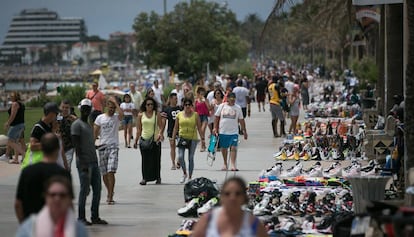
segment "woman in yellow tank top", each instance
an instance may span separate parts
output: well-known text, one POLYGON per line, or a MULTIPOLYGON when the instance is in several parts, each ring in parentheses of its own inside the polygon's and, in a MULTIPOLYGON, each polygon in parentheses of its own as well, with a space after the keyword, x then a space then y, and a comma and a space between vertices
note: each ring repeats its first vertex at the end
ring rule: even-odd
POLYGON ((173 139, 175 139, 175 135, 178 134, 180 140, 185 141, 185 144, 177 141, 178 151, 178 155, 180 164, 183 171, 183 175, 179 183, 184 183, 188 176, 188 180, 192 179, 192 177, 194 166, 194 155, 198 142, 197 130, 200 135, 202 141, 206 140, 205 139, 201 130, 201 122, 197 112, 194 112, 193 106, 193 102, 190 98, 185 98, 183 102, 184 110, 177 115, 173 132, 173 139), (186 149, 190 150, 189 151, 189 163, 188 172, 187 174, 186 164, 184 160, 184 154, 186 149))
POLYGON ((156 181, 156 185, 161 183, 160 171, 161 161, 161 143, 164 139, 163 134, 164 127, 162 119, 160 113, 157 113, 158 105, 154 98, 148 97, 143 101, 140 109, 141 113, 140 112, 137 118, 137 131, 134 146, 135 150, 138 146, 138 142, 140 139, 147 140, 153 138, 153 143, 151 149, 145 149, 140 148, 142 159, 142 180, 139 184, 144 185, 149 181, 156 181))

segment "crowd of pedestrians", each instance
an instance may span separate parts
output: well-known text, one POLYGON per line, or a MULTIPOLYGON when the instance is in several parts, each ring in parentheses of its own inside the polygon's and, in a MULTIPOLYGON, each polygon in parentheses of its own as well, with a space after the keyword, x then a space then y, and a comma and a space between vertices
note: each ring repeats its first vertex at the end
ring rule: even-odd
MULTIPOLYGON (((174 90, 164 98, 162 85, 156 80, 143 96, 136 88, 134 83, 129 84, 129 92, 123 96, 121 102, 114 97, 107 97, 99 90, 96 82, 92 82, 92 88, 79 103, 79 116, 75 115, 69 100, 63 100, 59 107, 54 101, 44 105, 42 118, 31 129, 29 146, 26 151, 22 135, 24 130, 24 105, 20 100, 18 93, 11 93, 12 106, 9 110, 9 118, 4 126, 8 131, 8 150, 14 150, 15 157, 9 162, 19 163, 18 155, 24 156, 16 194, 15 211, 19 223, 27 222, 19 228, 20 236, 29 236, 26 231, 39 223, 30 215, 38 213, 37 218, 49 218, 48 226, 71 225, 72 230, 83 234, 83 227, 73 222, 74 214, 69 204, 75 196, 72 189, 71 167, 74 159, 78 171, 80 187, 78 196, 77 220, 84 225, 107 224, 100 216, 99 209, 103 182, 107 191, 106 202, 109 206, 115 204, 115 176, 118 167, 120 143, 119 130, 122 126, 124 130, 124 145, 126 149, 133 147, 140 150, 141 158, 141 185, 145 185, 149 182, 161 183, 161 144, 164 140, 165 129, 170 148, 171 170, 182 170, 182 176, 178 183, 184 183, 194 178, 194 169, 196 165, 194 158, 196 152, 205 152, 207 148, 207 139, 215 135, 218 139, 218 147, 223 158, 222 170, 239 171, 237 164, 237 151, 239 144, 239 135, 248 140, 248 133, 245 119, 251 116, 251 101, 257 102, 259 112, 266 111, 266 100, 270 103, 269 109, 272 119, 273 137, 286 136, 285 127, 287 117, 292 119, 287 133, 296 133, 300 107, 309 104, 309 83, 305 80, 300 82, 288 74, 272 73, 257 73, 252 80, 239 74, 235 80, 226 75, 218 75, 206 85, 203 80, 194 86, 188 82, 176 83, 174 90), (86 216, 86 200, 90 193, 92 189, 91 216, 89 220, 86 216), (59 222, 62 216, 69 216, 72 221, 59 222), (60 209, 55 206, 59 201, 60 209), (47 183, 46 190, 42 187, 47 183)), ((226 198, 232 196, 226 187, 235 189, 237 194, 241 181, 236 179, 228 182, 222 191, 226 198)), ((220 218, 221 212, 216 211, 216 218, 220 218)))

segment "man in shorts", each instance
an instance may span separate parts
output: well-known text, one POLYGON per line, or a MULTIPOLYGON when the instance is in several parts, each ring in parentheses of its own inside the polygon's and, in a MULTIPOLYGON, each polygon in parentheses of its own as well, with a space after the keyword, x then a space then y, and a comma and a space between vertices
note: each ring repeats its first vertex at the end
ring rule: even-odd
POLYGON ((103 179, 105 185, 108 193, 107 196, 107 204, 112 205, 114 204, 113 196, 114 194, 115 178, 115 174, 117 170, 118 164, 119 136, 118 138, 120 122, 123 118, 124 114, 120 108, 115 98, 111 96, 107 103, 107 112, 98 116, 95 121, 94 129, 94 133, 95 139, 100 135, 100 144, 98 149, 99 153, 99 165, 103 179), (118 111, 118 114, 115 114, 116 110, 118 111))
POLYGON ((178 161, 176 165, 175 159, 176 157, 176 141, 172 138, 176 136, 174 134, 173 136, 173 131, 176 118, 177 114, 182 110, 182 107, 178 106, 178 97, 176 93, 171 93, 169 96, 168 105, 163 111, 161 114, 164 120, 168 121, 163 123, 165 124, 164 125, 168 123, 167 134, 168 138, 169 138, 170 148, 170 154, 172 165, 171 170, 175 170, 176 168, 180 168, 180 165, 178 161))
POLYGON ((246 129, 245 122, 241 108, 235 104, 236 96, 233 92, 228 94, 228 102, 220 105, 215 114, 215 119, 213 133, 219 136, 219 146, 222 152, 224 163, 222 170, 227 170, 228 168, 227 155, 228 157, 228 150, 230 147, 231 171, 238 171, 236 164, 237 151, 238 141, 238 125, 240 124, 243 135, 246 141, 248 137, 246 129))
POLYGON ((273 82, 269 85, 268 90, 270 98, 269 100, 270 104, 270 110, 272 118, 272 129, 274 138, 282 136, 278 134, 277 124, 279 118, 280 121, 281 133, 285 132, 284 131, 284 124, 285 122, 283 113, 282 108, 280 104, 281 100, 280 88, 278 84, 278 80, 277 76, 273 76, 272 81, 273 82))

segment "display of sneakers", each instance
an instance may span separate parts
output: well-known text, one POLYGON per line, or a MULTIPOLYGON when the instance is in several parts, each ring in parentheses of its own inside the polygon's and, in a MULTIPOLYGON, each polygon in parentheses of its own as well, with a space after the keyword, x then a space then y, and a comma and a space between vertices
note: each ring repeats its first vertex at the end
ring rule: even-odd
POLYGON ((281 177, 294 177, 298 176, 302 174, 302 170, 303 166, 301 162, 299 160, 295 165, 290 168, 285 171, 287 172, 282 172, 281 177))
POLYGON ((323 176, 326 177, 336 177, 341 176, 342 172, 342 167, 340 162, 336 162, 330 165, 327 169, 323 170, 323 176))
POLYGON ((205 213, 206 213, 211 210, 211 209, 219 204, 219 199, 218 197, 214 197, 212 198, 201 207, 197 209, 197 214, 200 216, 205 213))

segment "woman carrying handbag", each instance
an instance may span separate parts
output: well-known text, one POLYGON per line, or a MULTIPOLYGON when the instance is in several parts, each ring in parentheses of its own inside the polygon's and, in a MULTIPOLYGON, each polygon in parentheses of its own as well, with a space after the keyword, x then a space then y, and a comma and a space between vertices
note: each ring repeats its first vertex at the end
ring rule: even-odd
POLYGON ((140 112, 137 118, 137 131, 134 146, 135 150, 138 146, 138 140, 142 158, 142 163, 141 167, 142 171, 142 180, 139 185, 146 185, 147 182, 152 181, 156 181, 156 184, 161 184, 161 178, 160 174, 161 164, 161 143, 164 139, 163 135, 164 125, 160 113, 157 113, 158 105, 154 98, 150 97, 146 97, 141 105, 140 112))
POLYGON ((188 98, 184 98, 183 104, 184 106, 184 110, 177 114, 177 115, 173 132, 173 138, 174 140, 177 133, 179 137, 177 142, 179 162, 183 171, 183 175, 179 183, 185 183, 186 179, 190 180, 192 177, 194 166, 194 154, 198 143, 197 130, 200 135, 202 141, 204 142, 205 139, 202 130, 201 122, 198 114, 193 109, 193 101, 188 98), (184 160, 185 150, 188 149, 189 162, 188 163, 188 172, 187 174, 186 164, 184 160))

